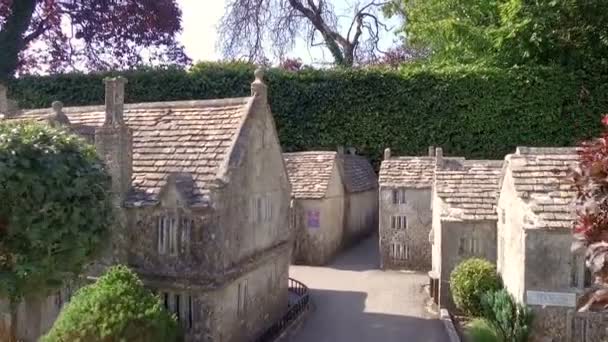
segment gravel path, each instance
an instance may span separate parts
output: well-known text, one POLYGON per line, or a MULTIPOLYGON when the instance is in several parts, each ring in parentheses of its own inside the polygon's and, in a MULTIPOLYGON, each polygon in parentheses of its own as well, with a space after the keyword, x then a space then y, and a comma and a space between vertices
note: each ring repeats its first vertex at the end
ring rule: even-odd
POLYGON ((426 308, 427 295, 423 288, 427 281, 426 274, 410 272, 382 271, 378 269, 377 238, 369 238, 358 245, 343 253, 330 265, 324 267, 290 266, 290 276, 304 283, 309 287, 313 302, 314 308, 306 322, 293 340, 295 342, 356 342, 360 341, 381 342, 443 342, 448 340, 442 324, 434 313, 429 312, 426 308))

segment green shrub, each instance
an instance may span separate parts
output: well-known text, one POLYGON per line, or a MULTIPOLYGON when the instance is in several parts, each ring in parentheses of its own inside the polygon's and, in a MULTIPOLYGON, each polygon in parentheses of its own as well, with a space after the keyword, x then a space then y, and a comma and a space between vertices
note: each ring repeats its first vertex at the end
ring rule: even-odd
POLYGON ((461 310, 466 314, 477 317, 481 316, 482 311, 481 302, 482 295, 487 292, 496 290, 501 287, 500 280, 496 272, 495 265, 484 259, 472 258, 462 262, 452 271, 450 279, 450 285, 451 293, 457 308, 461 310))
POLYGON ((110 200, 110 178, 93 146, 65 130, 30 122, 13 122, 1 121, 0 129, 0 297, 10 298, 14 303, 29 295, 43 295, 61 286, 64 281, 80 274, 85 264, 91 261, 101 249, 108 234, 108 227, 113 223, 112 206, 110 200))
POLYGON ((504 289, 496 291, 489 291, 482 296, 482 312, 483 316, 496 330, 504 342, 526 342, 529 336, 532 319, 532 313, 530 309, 520 303, 516 303, 513 297, 504 289))
POLYGON ((80 288, 63 310, 49 333, 43 338, 41 342, 66 342, 70 341, 111 342, 127 341, 142 342, 159 342, 176 341, 178 337, 178 328, 175 317, 165 311, 159 299, 148 290, 144 288, 142 283, 133 272, 126 267, 118 265, 111 268, 93 284, 80 288))
POLYGON ((495 327, 486 320, 482 318, 476 318, 465 326, 465 334, 467 341, 474 342, 496 342, 500 341, 498 333, 495 327))
MULTIPOLYGON (((460 155, 472 158, 503 158, 506 153, 512 153, 516 145, 549 146, 566 146, 594 136, 600 131, 598 116, 608 111, 608 83, 602 70, 595 69, 592 73, 574 72, 555 67, 526 67, 505 69, 474 66, 429 67, 413 65, 401 70, 362 69, 285 71, 271 68, 267 74, 271 107, 276 120, 281 143, 285 151, 313 149, 333 149, 338 145, 352 145, 374 160, 378 160, 386 147, 391 147, 395 154, 422 154, 430 145, 443 146, 445 155, 460 155)), ((122 73, 129 81, 126 92, 126 102, 143 102, 249 96, 254 66, 238 63, 202 63, 188 71, 176 69, 130 71, 122 73)), ((67 105, 103 104, 103 74, 64 74, 60 75, 22 77, 9 86, 11 94, 23 108, 49 107, 53 100, 61 100, 67 105)))

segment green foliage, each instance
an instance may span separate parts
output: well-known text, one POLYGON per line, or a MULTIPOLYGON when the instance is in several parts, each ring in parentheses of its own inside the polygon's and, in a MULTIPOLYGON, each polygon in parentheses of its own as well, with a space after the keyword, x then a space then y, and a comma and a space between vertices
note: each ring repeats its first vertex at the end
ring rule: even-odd
POLYGON ((465 332, 466 340, 472 342, 499 342, 499 337, 498 333, 494 327, 486 320, 482 318, 476 318, 471 321, 465 326, 465 332))
POLYGON ((483 316, 496 330, 501 338, 500 341, 509 342, 526 342, 530 333, 532 318, 532 313, 530 309, 520 303, 516 303, 513 297, 504 289, 496 291, 489 291, 483 294, 481 302, 483 316))
POLYGON ((67 279, 80 273, 85 263, 89 262, 100 248, 112 219, 112 212, 109 195, 110 179, 93 147, 80 138, 66 131, 34 123, 0 122, 0 296, 12 298, 14 302, 29 294, 43 294, 47 291, 59 287, 67 279))
MULTIPOLYGON (((270 102, 284 150, 334 149, 338 145, 352 145, 374 160, 378 160, 386 147, 391 147, 395 154, 422 154, 429 145, 443 146, 445 155, 459 155, 471 158, 503 158, 505 154, 512 153, 517 145, 546 146, 566 146, 596 135, 600 131, 599 115, 608 110, 608 83, 601 72, 590 74, 570 72, 557 67, 528 67, 505 69, 472 65, 443 67, 413 65, 401 70, 308 70, 295 72, 272 69, 267 74, 270 102)), ((129 81, 126 92, 126 102, 143 102, 249 96, 254 66, 238 63, 205 63, 197 65, 191 72, 174 69, 123 72, 129 81)), ((67 105, 103 104, 103 74, 66 74, 43 77, 23 77, 11 84, 12 95, 23 108, 49 107, 53 100, 61 100, 67 105)))
POLYGON ((113 267, 93 284, 80 288, 63 310, 49 333, 42 338, 42 342, 65 342, 69 341, 112 342, 126 341, 141 342, 163 342, 176 341, 180 335, 175 317, 165 311, 159 299, 146 289, 134 273, 125 266, 119 265, 113 267))
POLYGON ((475 258, 471 258, 460 263, 452 272, 450 278, 450 287, 451 293, 457 308, 469 315, 477 317, 481 316, 482 312, 481 299, 483 294, 489 291, 494 291, 502 287, 494 265, 485 259, 475 258))
POLYGON ((407 13, 407 18, 404 22, 404 31, 412 43, 429 48, 434 52, 436 60, 451 62, 487 62, 510 66, 528 63, 545 65, 558 64, 571 67, 590 66, 607 63, 605 57, 608 52, 608 28, 605 24, 608 19, 608 3, 604 0, 570 0, 548 1, 504 0, 477 1, 473 0, 430 0, 424 1, 398 0, 396 5, 404 8, 403 13, 407 13))

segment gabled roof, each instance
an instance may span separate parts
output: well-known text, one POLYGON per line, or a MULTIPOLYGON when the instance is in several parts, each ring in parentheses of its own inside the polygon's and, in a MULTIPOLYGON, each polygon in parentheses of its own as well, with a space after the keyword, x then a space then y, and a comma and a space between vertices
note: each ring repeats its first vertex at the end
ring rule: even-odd
POLYGON ((337 153, 329 151, 310 151, 306 152, 285 153, 283 154, 288 175, 290 181, 292 186, 292 197, 300 199, 319 199, 325 197, 336 161, 337 153))
MULTIPOLYGON (((203 202, 213 180, 217 179, 222 165, 230 152, 232 144, 245 120, 252 97, 230 99, 129 104, 124 105, 125 122, 133 131, 133 187, 127 202, 136 206, 156 203, 161 190, 167 182, 169 175, 175 174, 182 175, 177 179, 183 179, 186 173, 191 181, 180 181, 180 184, 192 184, 189 198, 192 204, 203 202)), ((71 124, 80 132, 89 134, 103 124, 105 116, 105 106, 87 106, 62 108, 71 124)), ((42 110, 24 110, 15 118, 24 119, 44 120, 51 112, 51 108, 42 110)))
POLYGON ((441 169, 436 170, 435 193, 445 202, 447 207, 441 211, 441 220, 454 220, 458 221, 467 220, 497 220, 496 207, 499 190, 499 181, 502 171, 502 161, 484 160, 463 160, 459 168, 441 169))
POLYGON ((524 228, 544 228, 548 229, 565 228, 571 228, 575 219, 574 204, 576 197, 574 185, 569 176, 571 167, 577 164, 578 158, 575 148, 544 148, 518 147, 516 153, 506 156, 506 163, 512 174, 516 195, 524 201, 530 204, 530 208, 535 217, 528 217, 524 223, 524 228))
POLYGON ((352 154, 342 154, 343 166, 343 180, 347 192, 355 193, 356 192, 363 192, 369 190, 378 188, 378 180, 371 163, 364 157, 352 154))
POLYGON ((379 184, 382 186, 394 186, 416 188, 428 188, 432 186, 435 166, 435 157, 394 157, 382 161, 379 174, 379 184))

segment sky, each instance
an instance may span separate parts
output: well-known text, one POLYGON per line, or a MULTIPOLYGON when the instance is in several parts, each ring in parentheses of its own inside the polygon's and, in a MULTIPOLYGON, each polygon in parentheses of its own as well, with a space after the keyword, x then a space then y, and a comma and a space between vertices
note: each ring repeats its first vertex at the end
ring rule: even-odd
MULTIPOLYGON (((217 38, 217 26, 225 10, 225 0, 177 0, 182 9, 183 31, 180 37, 181 42, 185 47, 187 54, 195 61, 203 60, 208 61, 215 61, 221 59, 221 53, 216 50, 217 38)), ((328 52, 321 48, 308 48, 304 41, 299 41, 292 52, 288 53, 288 56, 301 59, 306 64, 314 64, 333 61, 328 52)), ((348 11, 348 5, 355 2, 352 0, 329 0, 336 6, 337 10, 343 13, 348 11)), ((387 33, 381 43, 381 47, 385 48, 391 46, 396 39, 393 33, 387 33)), ((390 22, 390 26, 395 26, 399 23, 395 20, 390 22)))

